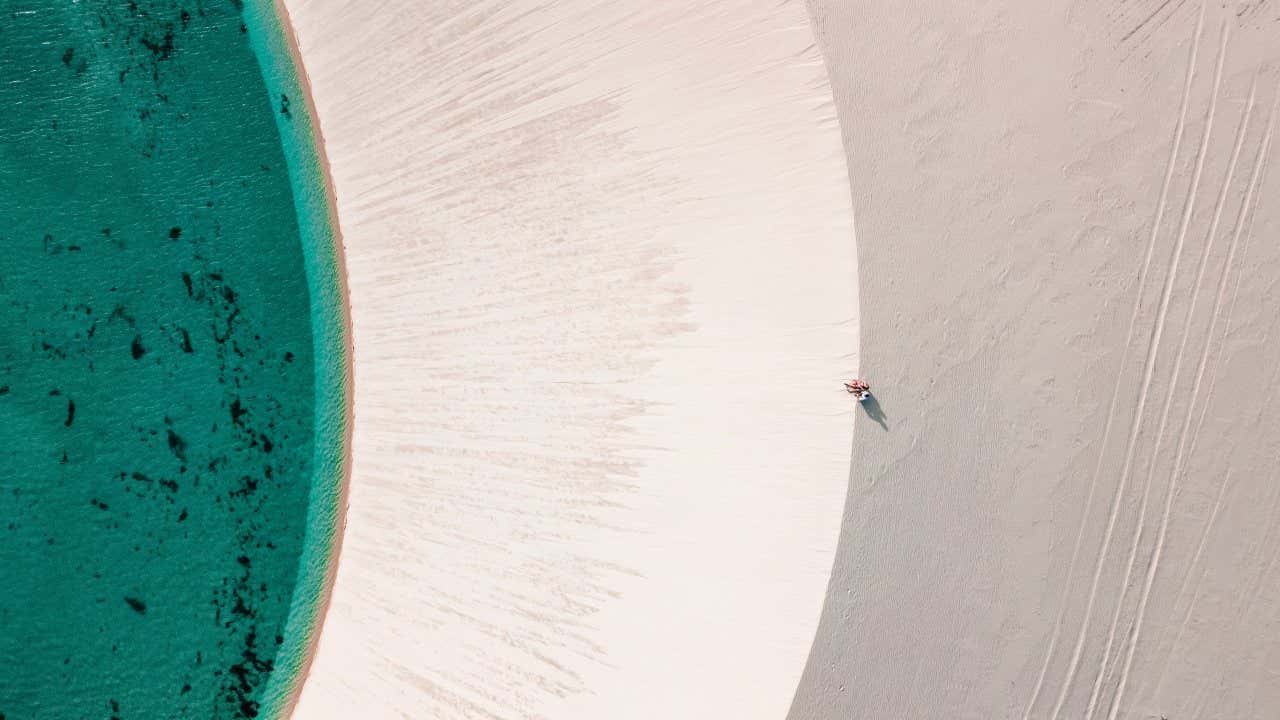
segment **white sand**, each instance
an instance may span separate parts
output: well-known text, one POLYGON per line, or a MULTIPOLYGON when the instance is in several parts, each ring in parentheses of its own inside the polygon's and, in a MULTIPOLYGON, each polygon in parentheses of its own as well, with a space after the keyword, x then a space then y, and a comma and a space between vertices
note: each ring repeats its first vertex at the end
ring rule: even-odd
POLYGON ((811 645, 834 555, 845 494, 854 405, 838 384, 857 366, 857 275, 847 174, 825 72, 802 4, 761 0, 664 4, 590 0, 478 2, 287 0, 325 137, 347 252, 355 343, 354 455, 347 528, 331 606, 295 717, 311 718, 781 718, 786 714, 811 645))
POLYGON ((1280 200, 1273 135, 1280 70, 1280 2, 1169 2, 812 0, 845 134, 858 223, 862 292, 862 363, 887 414, 887 433, 859 418, 853 479, 836 570, 815 648, 790 717, 796 720, 843 718, 1266 719, 1280 718, 1280 420, 1273 408, 1280 357, 1276 281, 1280 252, 1280 200))

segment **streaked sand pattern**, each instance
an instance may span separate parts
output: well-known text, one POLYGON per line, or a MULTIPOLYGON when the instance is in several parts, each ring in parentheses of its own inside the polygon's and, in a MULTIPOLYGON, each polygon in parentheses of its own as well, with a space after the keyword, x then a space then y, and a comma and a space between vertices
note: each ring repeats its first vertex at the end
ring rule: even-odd
POLYGON ((1274 153, 1280 85, 1280 5, 1270 2, 1052 0, 1044 3, 813 0, 811 5, 843 125, 859 227, 864 367, 888 416, 888 432, 860 420, 843 535, 822 624, 790 718, 1265 719, 1280 717, 1280 486, 1276 480, 1280 418, 1272 407, 1280 358, 1276 285, 1280 220, 1274 153))
POLYGON ((839 385, 857 367, 857 271, 847 174, 825 70, 803 4, 756 1, 668 5, 580 0, 446 3, 285 0, 311 86, 333 178, 349 276, 355 359, 353 460, 346 530, 332 600, 295 718, 780 718, 786 714, 812 642, 834 556, 847 480, 854 405, 839 385))

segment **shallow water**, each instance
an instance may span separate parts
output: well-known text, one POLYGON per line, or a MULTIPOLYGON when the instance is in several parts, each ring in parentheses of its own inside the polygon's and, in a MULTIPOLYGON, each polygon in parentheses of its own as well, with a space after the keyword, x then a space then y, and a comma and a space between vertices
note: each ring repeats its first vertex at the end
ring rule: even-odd
POLYGON ((299 648, 305 641, 286 635, 301 559, 305 558, 316 449, 317 371, 306 250, 278 125, 298 111, 286 93, 268 92, 239 0, 68 2, 60 0, 0 0, 0 304, 0 623, 0 718, 257 717, 281 647, 299 648))

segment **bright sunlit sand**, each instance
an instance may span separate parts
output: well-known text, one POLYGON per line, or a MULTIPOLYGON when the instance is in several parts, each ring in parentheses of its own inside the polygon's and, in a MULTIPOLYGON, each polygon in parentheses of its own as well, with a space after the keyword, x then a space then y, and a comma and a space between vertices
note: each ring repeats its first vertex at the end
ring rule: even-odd
POLYGON ((355 351, 354 446, 346 530, 330 606, 296 718, 781 718, 786 714, 812 644, 837 544, 856 406, 840 386, 857 368, 857 270, 847 172, 826 72, 801 4, 717 2, 675 6, 589 1, 439 4, 404 1, 367 5, 294 0, 286 2, 313 93, 332 173, 348 268, 355 351))

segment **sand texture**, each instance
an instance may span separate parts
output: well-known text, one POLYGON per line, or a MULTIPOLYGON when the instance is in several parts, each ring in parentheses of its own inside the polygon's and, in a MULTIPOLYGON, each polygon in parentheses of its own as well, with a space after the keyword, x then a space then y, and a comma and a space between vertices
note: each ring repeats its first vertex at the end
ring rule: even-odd
POLYGON ((1133 1, 960 2, 813 0, 812 7, 842 123, 858 220, 863 370, 877 390, 887 430, 859 417, 845 524, 823 621, 790 718, 1270 719, 1280 717, 1280 491, 1276 478, 1280 418, 1273 406, 1280 363, 1276 280, 1280 251, 1280 197, 1274 149, 1280 66, 1280 3, 1270 2, 1133 1))
POLYGON ((839 384, 857 365, 857 274, 848 175, 825 69, 803 4, 763 1, 678 4, 565 0, 557 3, 286 0, 329 157, 346 254, 355 350, 353 458, 346 529, 332 599, 296 718, 784 718, 811 648, 839 536, 855 407, 839 384))

